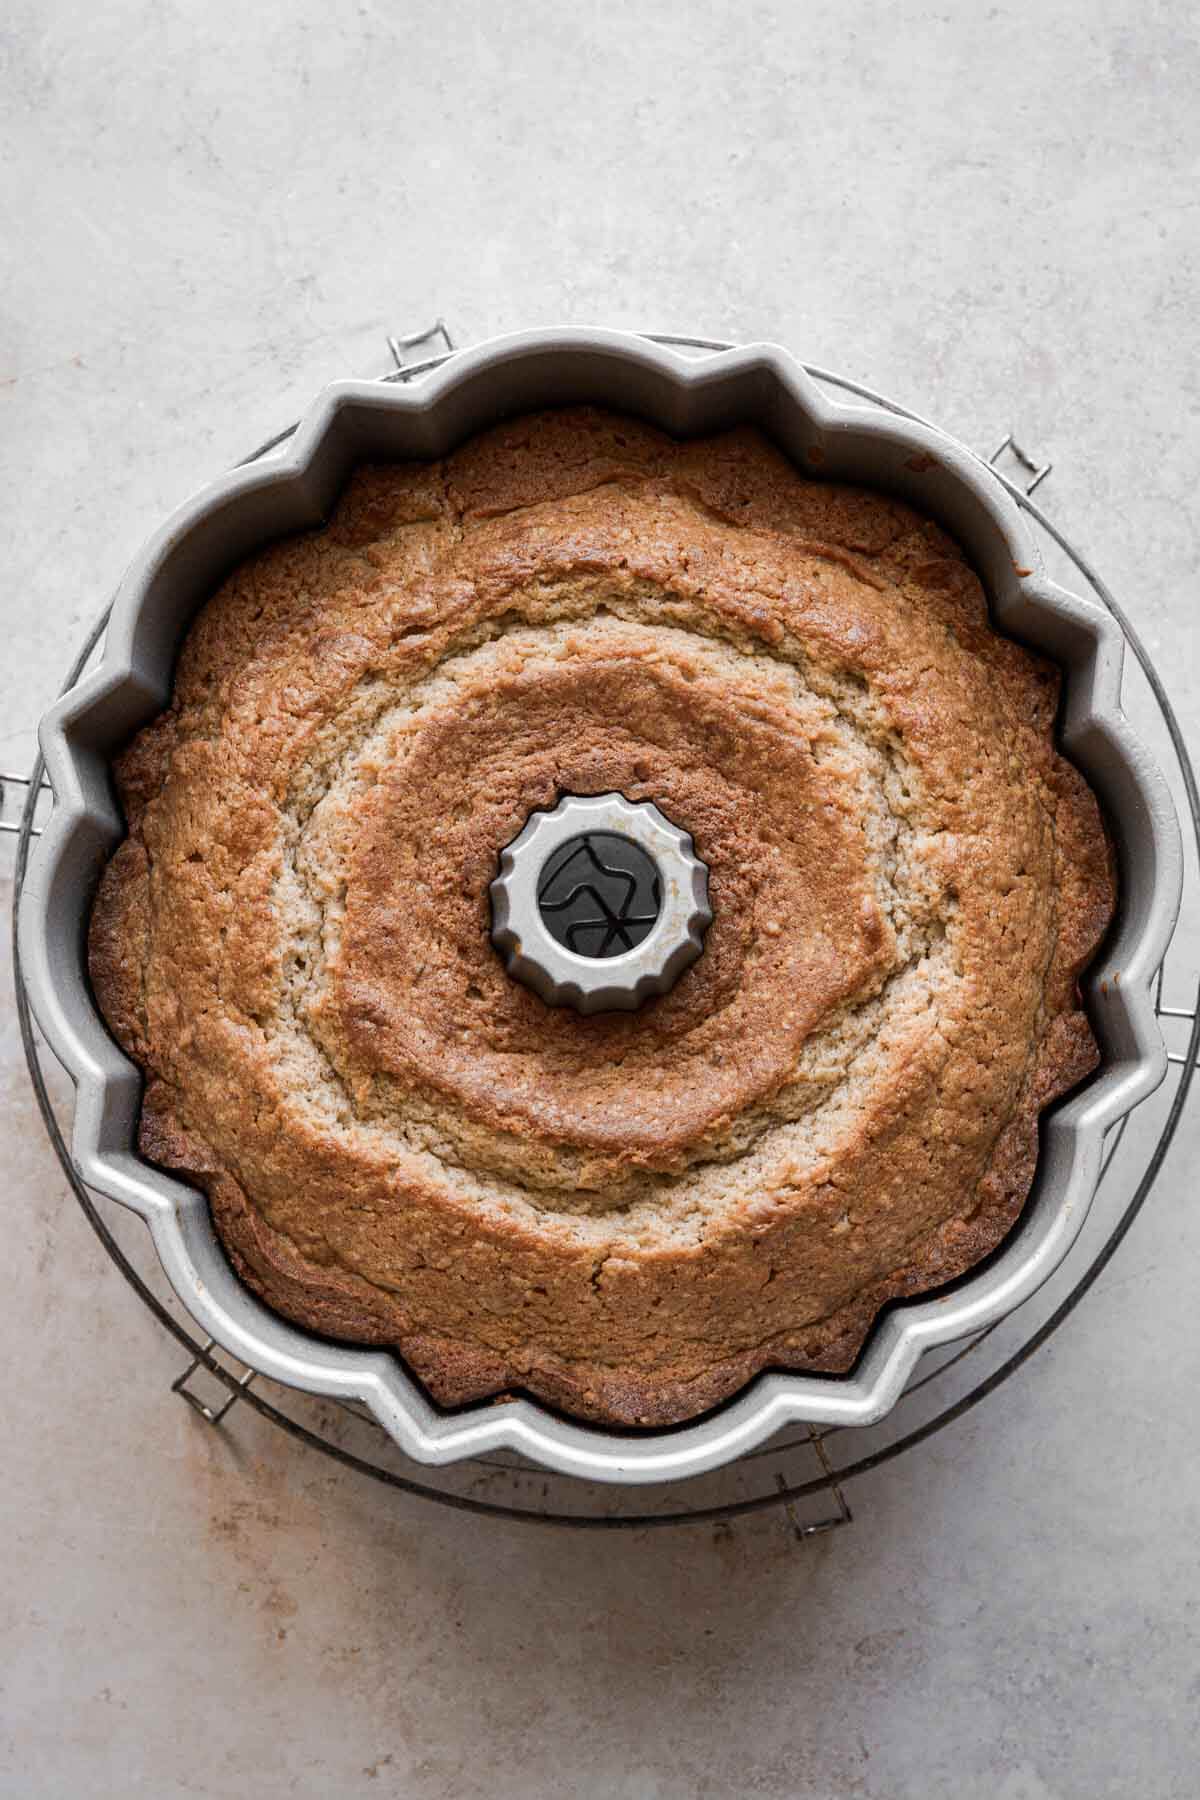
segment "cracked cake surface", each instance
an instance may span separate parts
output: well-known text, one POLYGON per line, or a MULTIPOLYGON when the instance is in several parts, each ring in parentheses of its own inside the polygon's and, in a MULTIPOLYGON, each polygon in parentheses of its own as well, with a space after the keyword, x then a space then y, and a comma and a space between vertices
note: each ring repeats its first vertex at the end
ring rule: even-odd
POLYGON ((334 1338, 392 1346, 440 1404, 523 1390, 584 1419, 658 1426, 696 1416, 767 1367, 839 1372, 851 1367, 882 1304, 941 1285, 992 1251, 1015 1223, 1035 1173, 1038 1111, 1094 1068, 1098 1056, 1076 986, 1114 907, 1111 852, 1093 794, 1052 744, 1060 678, 1054 666, 992 630, 981 585, 954 541, 907 505, 864 490, 807 479, 751 428, 682 444, 634 420, 583 408, 526 416, 475 438, 441 462, 360 467, 324 528, 279 542, 242 563, 198 615, 182 647, 170 707, 138 734, 116 763, 129 832, 104 871, 90 925, 91 978, 112 1031, 145 1072, 141 1150, 202 1185, 237 1273, 276 1311, 334 1338), (708 863, 713 917, 703 954, 668 993, 633 1013, 579 1016, 510 981, 489 939, 488 891, 502 846, 565 793, 610 793, 657 803, 708 863))

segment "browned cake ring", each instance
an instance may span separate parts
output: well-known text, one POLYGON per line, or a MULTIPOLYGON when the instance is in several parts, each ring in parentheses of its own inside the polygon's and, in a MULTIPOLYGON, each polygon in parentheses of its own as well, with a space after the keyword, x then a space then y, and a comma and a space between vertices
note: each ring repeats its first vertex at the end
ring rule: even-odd
POLYGON ((91 966, 99 1000, 118 1038, 148 1074, 140 1142, 147 1155, 202 1182, 238 1273, 278 1311, 334 1337, 396 1346, 436 1399, 448 1405, 519 1387, 588 1419, 658 1426, 695 1416, 764 1368, 848 1369, 882 1303, 944 1282, 993 1249, 1015 1220, 1033 1178, 1039 1109, 1096 1064, 1075 984, 1113 909, 1111 859, 1093 795, 1052 747, 1057 671, 992 631, 979 582, 944 533, 897 501, 803 479, 753 430, 683 445, 633 421, 579 409, 520 420, 473 441, 442 463, 360 469, 325 530, 283 543, 245 563, 201 614, 183 649, 171 708, 137 736, 118 766, 130 833, 107 868, 91 924, 91 966), (489 941, 487 892, 500 847, 561 794, 612 792, 657 802, 709 863, 714 916, 704 953, 670 993, 631 1016, 556 1011, 507 976, 489 941))

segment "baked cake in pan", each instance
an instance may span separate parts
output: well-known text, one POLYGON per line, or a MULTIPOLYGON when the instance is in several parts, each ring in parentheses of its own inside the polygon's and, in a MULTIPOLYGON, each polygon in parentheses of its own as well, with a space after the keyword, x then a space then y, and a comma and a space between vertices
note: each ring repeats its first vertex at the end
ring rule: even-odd
POLYGON ((320 1334, 393 1347, 440 1404, 520 1390, 593 1421, 661 1427, 710 1409, 764 1368, 847 1371, 884 1303, 944 1284, 992 1251, 1016 1221, 1034 1175, 1039 1110, 1089 1073, 1098 1058, 1076 985, 1113 912, 1113 861, 1094 795, 1053 746, 1057 668, 992 630, 980 581, 945 532, 897 500, 804 477, 753 429, 683 444, 629 418, 573 408, 510 421, 437 463, 360 467, 325 528, 278 543, 242 564, 196 618, 180 658, 171 706, 133 739, 116 766, 129 832, 105 870, 91 920, 90 963, 98 1000, 117 1038, 146 1073, 141 1150, 204 1187, 235 1270, 271 1307, 320 1334), (489 891, 501 849, 565 793, 654 801, 708 864, 712 920, 702 953, 670 992, 634 1012, 579 1016, 511 980, 490 940, 489 891))

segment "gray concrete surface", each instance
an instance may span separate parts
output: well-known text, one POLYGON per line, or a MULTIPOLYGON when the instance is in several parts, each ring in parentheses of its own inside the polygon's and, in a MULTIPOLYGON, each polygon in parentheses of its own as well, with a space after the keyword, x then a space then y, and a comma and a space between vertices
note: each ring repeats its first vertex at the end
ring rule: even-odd
MULTIPOLYGON (((1196 627, 1200 32, 1185 0, 768 5, 360 4, 9 0, 0 23, 3 244, 0 278, 0 763, 21 767, 72 646, 139 540, 174 502, 285 419, 328 377, 379 367, 382 333, 444 311, 465 340, 529 323, 581 321, 776 339, 910 402, 978 446, 1012 426, 1057 460, 1052 504, 1129 605, 1194 730, 1200 698, 1196 627)), ((39 1133, 7 1004, 0 1022, 4 1219, 0 1792, 15 1796, 470 1796, 767 1797, 771 1800, 1189 1800, 1195 1793, 1200 1671, 1196 1117, 1173 1154, 1168 1181, 1082 1310, 1045 1352, 982 1408, 917 1452, 855 1485, 855 1525, 802 1547, 775 1517, 720 1531, 581 1540, 450 1516, 344 1473, 247 1414, 214 1435, 167 1391, 179 1357, 98 1250, 39 1133)), ((1186 984, 1200 946, 1193 912, 1175 964, 1186 984)))

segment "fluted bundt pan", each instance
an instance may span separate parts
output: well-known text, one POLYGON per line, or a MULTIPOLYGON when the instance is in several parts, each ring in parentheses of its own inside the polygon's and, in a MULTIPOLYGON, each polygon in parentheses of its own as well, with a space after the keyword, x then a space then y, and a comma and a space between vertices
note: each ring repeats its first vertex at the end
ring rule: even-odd
POLYGON ((876 409, 832 402, 783 350, 759 345, 692 359, 631 335, 551 330, 509 337, 460 353, 405 385, 348 381, 328 387, 281 449, 218 480, 169 520, 128 570, 113 609, 102 665, 47 714, 40 733, 56 805, 26 876, 20 914, 21 949, 34 1013, 78 1087, 72 1150, 84 1181, 145 1217, 170 1282, 201 1328, 247 1365, 295 1388, 362 1402, 409 1456, 438 1464, 508 1447, 560 1471, 613 1482, 648 1482, 694 1475, 732 1460, 792 1420, 851 1425, 878 1421, 897 1400, 924 1350, 982 1328, 1028 1298, 1061 1262, 1082 1224, 1098 1181, 1104 1132, 1159 1084, 1167 1063, 1149 992, 1178 912, 1182 855, 1166 785, 1120 710, 1123 636, 1107 613, 1047 580, 1020 511, 988 466, 946 436, 876 409), (235 1276, 214 1232, 205 1194, 143 1161, 136 1149, 142 1076, 113 1041, 97 1010, 87 975, 86 922, 100 870, 124 829, 110 781, 110 757, 169 699, 177 650, 197 610, 239 560, 280 536, 319 525, 358 462, 440 457, 474 432, 529 409, 582 403, 633 413, 682 439, 746 423, 759 426, 802 471, 894 494, 939 522, 960 542, 984 585, 996 627, 1054 658, 1065 674, 1058 742, 1098 794, 1118 854, 1120 902, 1117 920, 1085 982, 1086 1007, 1103 1057, 1096 1076, 1043 1118, 1037 1175, 1018 1227, 984 1267, 941 1294, 892 1306, 880 1319, 852 1373, 839 1377, 767 1372, 699 1422, 664 1431, 616 1432, 569 1422, 527 1398, 439 1411, 392 1353, 337 1345, 295 1328, 264 1307, 235 1276))

